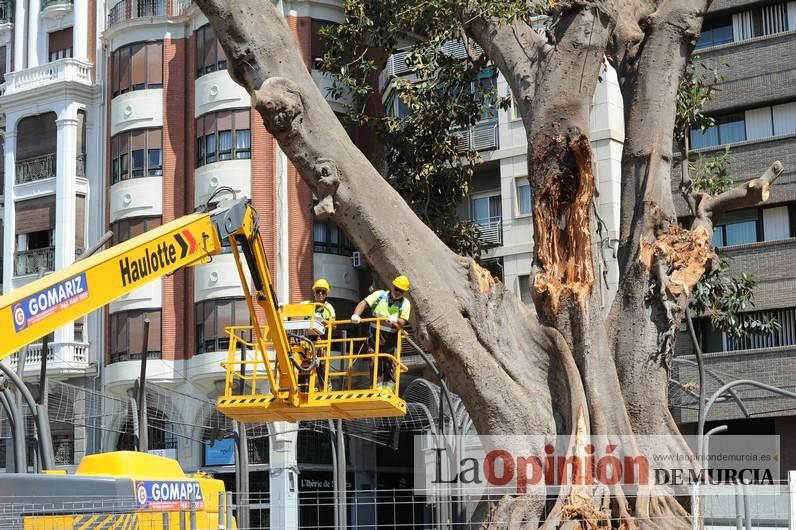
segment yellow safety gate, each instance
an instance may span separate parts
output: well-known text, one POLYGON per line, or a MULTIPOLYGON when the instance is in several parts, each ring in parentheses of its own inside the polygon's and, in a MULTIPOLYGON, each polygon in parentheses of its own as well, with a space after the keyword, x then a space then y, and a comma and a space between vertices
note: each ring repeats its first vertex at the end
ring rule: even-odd
POLYGON ((277 397, 287 389, 278 389, 274 392, 269 382, 278 369, 273 344, 269 341, 258 342, 256 336, 269 337, 268 329, 262 326, 261 333, 255 333, 252 326, 236 326, 225 329, 230 337, 229 354, 224 366, 226 370, 225 394, 216 401, 220 411, 242 422, 296 421, 313 419, 356 418, 398 416, 406 414, 406 404, 398 395, 400 375, 408 369, 401 361, 401 341, 404 331, 398 328, 395 354, 380 352, 381 327, 387 323, 386 319, 371 318, 361 320, 366 325, 375 324, 375 348, 369 350, 366 336, 340 337, 337 330, 352 323, 348 320, 336 320, 323 327, 314 316, 315 308, 314 304, 290 304, 281 309, 287 331, 300 330, 304 334, 289 334, 290 340, 292 369, 298 382, 296 407, 277 397), (380 386, 379 359, 385 359, 394 366, 395 387, 380 386))

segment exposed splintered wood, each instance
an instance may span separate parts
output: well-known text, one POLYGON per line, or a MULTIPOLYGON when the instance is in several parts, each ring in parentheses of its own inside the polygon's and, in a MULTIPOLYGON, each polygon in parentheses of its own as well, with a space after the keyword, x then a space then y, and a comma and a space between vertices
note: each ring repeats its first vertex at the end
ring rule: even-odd
POLYGON ((651 243, 642 242, 640 255, 640 259, 648 271, 653 271, 654 266, 660 265, 661 260, 665 262, 667 282, 666 289, 668 295, 676 298, 683 294, 688 295, 699 280, 710 268, 715 255, 710 245, 710 236, 707 231, 701 227, 691 230, 680 227, 672 222, 666 231, 658 235, 657 239, 651 243))
POLYGON ((473 281, 477 286, 479 292, 485 294, 489 292, 495 284, 497 280, 488 269, 484 268, 474 261, 471 261, 471 277, 473 281))
POLYGON ((541 270, 534 278, 533 297, 555 312, 562 294, 566 292, 574 294, 577 300, 585 300, 591 292, 595 280, 591 253, 590 214, 591 203, 594 190, 594 179, 589 141, 583 134, 572 140, 563 135, 552 137, 540 133, 533 143, 533 154, 542 168, 545 160, 554 160, 547 173, 535 187, 536 199, 534 213, 534 223, 536 235, 536 251, 541 270))

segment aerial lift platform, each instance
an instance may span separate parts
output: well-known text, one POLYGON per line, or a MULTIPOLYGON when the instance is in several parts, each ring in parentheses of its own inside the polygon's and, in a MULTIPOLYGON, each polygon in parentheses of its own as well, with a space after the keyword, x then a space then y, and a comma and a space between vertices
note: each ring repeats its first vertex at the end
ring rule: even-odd
MULTIPOLYGON (((0 360, 58 328, 153 280, 171 274, 184 267, 206 263, 226 249, 231 248, 251 317, 252 326, 229 328, 230 342, 224 395, 218 398, 217 405, 221 412, 242 422, 292 421, 336 418, 347 419, 405 415, 406 405, 397 392, 401 372, 407 371, 400 359, 401 329, 396 352, 389 354, 368 349, 365 338, 339 338, 337 330, 349 321, 333 321, 326 327, 315 322, 313 304, 291 304, 279 307, 260 235, 257 213, 247 198, 215 202, 200 212, 184 216, 28 284, 0 297, 0 336, 5 337, 0 349, 0 360), (379 359, 386 358, 395 365, 396 383, 394 389, 377 387, 379 359), (245 273, 247 268, 252 280, 250 286, 245 273)), ((383 320, 368 319, 379 334, 383 320)))

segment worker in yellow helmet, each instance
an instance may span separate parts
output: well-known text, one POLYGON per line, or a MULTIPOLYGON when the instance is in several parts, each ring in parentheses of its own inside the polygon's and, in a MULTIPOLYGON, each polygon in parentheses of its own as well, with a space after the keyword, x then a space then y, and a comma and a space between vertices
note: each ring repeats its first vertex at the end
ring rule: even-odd
MULTIPOLYGON (((379 353, 395 353, 397 346, 397 326, 406 326, 410 317, 411 305, 404 295, 410 288, 410 282, 406 276, 401 275, 394 278, 390 290, 377 290, 369 295, 357 305, 351 319, 354 324, 358 324, 361 320, 361 316, 367 307, 371 308, 374 317, 387 319, 387 322, 380 325, 380 336, 379 353)), ((383 356, 379 361, 379 381, 377 381, 377 387, 395 390, 395 364, 392 359, 383 356)), ((375 351, 375 340, 377 323, 373 322, 369 328, 368 341, 368 347, 371 352, 375 351)))
MULTIPOLYGON (((330 290, 330 285, 326 279, 320 278, 314 282, 312 287, 313 293, 313 300, 304 300, 302 304, 315 303, 315 313, 316 317, 320 317, 325 327, 328 326, 330 321, 334 320, 336 316, 334 306, 326 299, 330 290)), ((325 384, 325 363, 322 359, 318 366, 317 370, 318 382, 321 389, 328 388, 325 384)), ((316 352, 319 358, 323 358, 327 353, 325 348, 317 348, 316 352)), ((321 337, 316 337, 316 341, 321 337)))
POLYGON ((328 322, 334 319, 336 315, 334 308, 331 303, 327 301, 327 297, 330 290, 330 286, 327 280, 321 277, 320 279, 316 280, 312 287, 314 301, 306 300, 301 303, 312 303, 316 304, 316 308, 315 313, 322 318, 324 325, 328 325, 328 322))

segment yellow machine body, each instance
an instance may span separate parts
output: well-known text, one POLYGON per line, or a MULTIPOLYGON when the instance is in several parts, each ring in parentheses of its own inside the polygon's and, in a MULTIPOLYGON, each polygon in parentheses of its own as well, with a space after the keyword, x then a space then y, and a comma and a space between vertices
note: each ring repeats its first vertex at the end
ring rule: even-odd
MULTIPOLYGON (((75 475, 42 475, 28 474, 18 475, 10 496, 18 507, 9 515, 25 530, 77 530, 91 528, 138 530, 164 529, 189 530, 191 503, 198 528, 219 528, 219 518, 227 527, 223 502, 224 482, 204 475, 187 476, 175 460, 145 453, 121 451, 88 456, 83 459, 75 475)), ((233 517, 231 528, 236 528, 233 517)))

